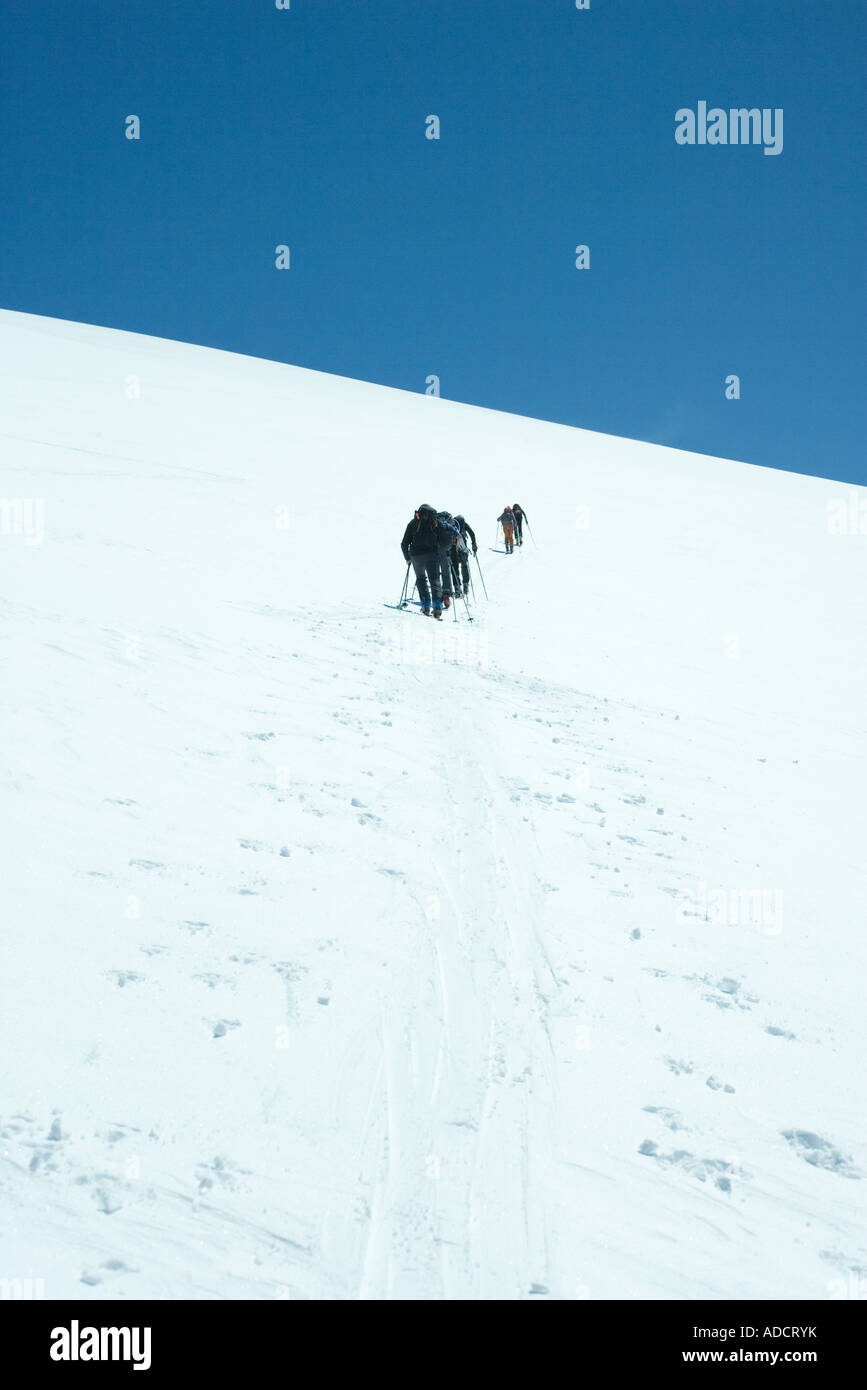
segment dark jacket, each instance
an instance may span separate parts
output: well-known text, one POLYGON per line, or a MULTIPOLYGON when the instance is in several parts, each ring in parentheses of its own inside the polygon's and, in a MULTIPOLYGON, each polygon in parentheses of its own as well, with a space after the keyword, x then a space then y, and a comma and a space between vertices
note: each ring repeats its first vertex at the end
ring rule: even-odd
POLYGON ((467 534, 469 535, 473 552, 477 552, 477 545, 475 533, 463 517, 456 517, 455 520, 459 528, 460 534, 462 539, 466 543, 467 534))
POLYGON ((419 511, 407 525, 400 547, 408 564, 412 555, 436 553, 440 546, 439 528, 440 524, 435 511, 419 511))

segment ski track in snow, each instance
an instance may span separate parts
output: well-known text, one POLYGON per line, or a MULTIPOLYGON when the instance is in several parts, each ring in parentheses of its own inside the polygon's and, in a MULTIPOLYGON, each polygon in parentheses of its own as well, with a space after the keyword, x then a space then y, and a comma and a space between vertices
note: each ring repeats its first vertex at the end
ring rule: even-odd
POLYGON ((863 934, 849 921, 865 883, 856 814, 864 673, 841 640, 863 616, 855 557, 814 537, 810 508, 824 505, 824 484, 701 459, 684 484, 682 455, 177 345, 0 313, 10 475, 45 493, 48 534, 41 547, 4 534, 0 635, 9 658, 6 685, 4 1054, 15 1058, 0 1106, 0 1278, 44 1278, 47 1297, 364 1298, 826 1297, 838 1280, 867 1277, 860 1056, 863 934), (435 409, 454 456, 443 490, 472 485, 465 512, 478 523, 532 448, 540 462, 532 520, 548 543, 504 556, 478 536, 490 600, 439 624, 385 607, 402 576, 393 558, 405 518, 405 461, 435 409), (348 485, 335 464, 376 444, 371 506, 395 523, 362 582, 348 556, 359 518, 334 503, 348 485), (754 889, 772 890, 762 922, 715 920, 708 892, 721 887, 742 904, 754 889), (577 541, 561 502, 577 465, 597 523, 577 541), (287 438, 309 465, 294 482, 291 546, 272 516, 284 503, 287 438), (695 489, 703 492, 719 574, 691 555, 695 489), (797 637, 778 638, 798 579, 778 579, 798 545, 813 565, 797 594, 797 637), (135 415, 101 383, 139 369, 151 385, 135 415), (648 551, 647 458, 663 495, 648 551), (729 562, 764 506, 779 522, 729 562), (741 633, 742 665, 723 655, 729 632, 741 633), (80 454, 100 455, 103 472, 81 471, 80 454), (35 427, 32 400, 49 396, 35 427))
POLYGON ((486 769, 496 765, 496 753, 467 721, 464 738, 450 715, 454 693, 438 691, 428 714, 437 722, 450 718, 461 757, 441 770, 441 788, 425 789, 424 800, 444 826, 433 853, 434 883, 443 885, 417 917, 428 929, 417 963, 427 959, 429 972, 406 984, 410 1007, 387 1008, 383 1024, 385 1138, 388 1157, 375 1198, 361 1291, 363 1296, 456 1297, 521 1296, 547 1281, 544 1221, 535 1207, 536 1190, 530 1182, 531 1144, 541 1144, 549 1133, 553 1078, 539 983, 540 969, 551 975, 532 932, 536 906, 531 874, 512 871, 526 856, 510 853, 507 797, 486 769), (466 869, 467 851, 480 842, 492 844, 490 852, 466 869), (433 1027, 429 1009, 434 998, 440 1018, 433 1027), (453 888, 444 865, 455 865, 453 888))

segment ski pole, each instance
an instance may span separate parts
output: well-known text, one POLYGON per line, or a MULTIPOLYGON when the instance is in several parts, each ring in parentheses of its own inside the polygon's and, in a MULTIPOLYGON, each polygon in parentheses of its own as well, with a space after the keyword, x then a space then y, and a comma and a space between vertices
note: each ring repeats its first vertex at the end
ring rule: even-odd
POLYGON ((406 600, 408 581, 410 566, 409 562, 407 562, 407 566, 398 607, 402 607, 406 600))
POLYGON ((524 520, 527 525, 528 532, 533 540, 534 547, 538 548, 534 537, 528 521, 525 515, 524 520))
POLYGON ((478 560, 477 553, 473 556, 476 560, 478 570, 480 575, 480 579, 482 583, 483 590, 485 594, 486 600, 489 597, 487 592, 486 587, 481 569, 480 563, 478 560))

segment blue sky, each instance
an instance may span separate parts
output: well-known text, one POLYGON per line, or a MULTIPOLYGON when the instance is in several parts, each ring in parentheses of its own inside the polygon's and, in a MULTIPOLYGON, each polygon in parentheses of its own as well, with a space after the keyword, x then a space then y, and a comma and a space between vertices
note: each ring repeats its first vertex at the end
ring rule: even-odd
POLYGON ((612 433, 847 481, 866 482, 864 366, 864 6, 847 0, 592 1, 588 11, 564 0, 296 0, 283 12, 270 0, 79 0, 72 4, 3 0, 3 80, 0 89, 0 306, 220 347, 422 392, 431 373, 450 398, 612 433), (776 157, 755 146, 678 146, 675 111, 702 101, 721 107, 783 108, 784 148, 776 157), (291 248, 291 270, 276 271, 273 249, 283 242, 291 248), (124 138, 129 113, 141 117, 141 140, 124 138), (575 269, 576 245, 590 246, 590 270, 575 269), (725 378, 739 375, 741 399, 725 400, 725 378), (425 139, 425 117, 440 117, 441 139, 425 139))

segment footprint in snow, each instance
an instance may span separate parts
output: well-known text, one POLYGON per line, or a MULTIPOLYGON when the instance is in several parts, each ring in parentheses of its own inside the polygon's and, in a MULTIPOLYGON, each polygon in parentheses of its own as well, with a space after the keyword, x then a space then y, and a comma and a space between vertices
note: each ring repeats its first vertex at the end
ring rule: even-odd
POLYGON ((729 1084, 722 1083, 719 1079, 714 1076, 709 1076, 706 1081, 706 1086, 712 1090, 717 1091, 722 1090, 724 1093, 735 1094, 735 1088, 729 1084))
POLYGON ((274 969, 283 980, 287 982, 295 982, 303 978, 304 975, 308 973, 308 966, 289 961, 272 961, 271 963, 274 969))
POLYGON ((103 1283, 107 1276, 124 1273, 133 1274, 140 1272, 140 1268, 128 1265, 122 1259, 110 1259, 105 1261, 96 1269, 85 1269, 80 1276, 80 1281, 86 1285, 95 1287, 103 1283))
POLYGON ((790 1146, 806 1163, 844 1177, 857 1180, 863 1176, 860 1170, 855 1167, 850 1156, 843 1153, 822 1137, 812 1132, 798 1129, 781 1131, 782 1136, 790 1146))
POLYGON ((714 981, 707 976, 683 976, 685 980, 706 986, 708 990, 701 995, 703 999, 714 1004, 721 1009, 727 1009, 736 1006, 745 1011, 749 1011, 751 1005, 758 1002, 757 997, 743 990, 741 982, 734 978, 726 977, 714 981))
POLYGON ((217 1155, 209 1163, 198 1163, 196 1170, 199 1192, 210 1190, 217 1186, 232 1191, 238 1191, 237 1176, 249 1174, 249 1170, 244 1169, 223 1155, 217 1155))
POLYGON ((12 1138, 23 1132, 25 1132, 34 1124, 34 1118, 31 1116, 13 1116, 11 1119, 0 1124, 0 1138, 12 1138))
POLYGON ((126 1126, 119 1125, 115 1125, 105 1133, 104 1137, 107 1143, 114 1144, 130 1137, 132 1134, 139 1133, 138 1129, 132 1128, 128 1134, 126 1126))
POLYGON ((857 1300, 863 1297, 864 1282, 867 1278, 867 1258, 863 1250, 856 1255, 846 1255, 838 1250, 820 1250, 819 1255, 822 1260, 830 1264, 847 1277, 849 1292, 849 1297, 853 1297, 857 1300))
POLYGON ((212 1028, 212 1036, 215 1038, 220 1038, 226 1035, 230 1031, 238 1028, 242 1025, 239 1020, 231 1019, 220 1019, 215 1023, 207 1025, 212 1028))
POLYGON ((656 1115, 667 1128, 672 1131, 678 1131, 686 1128, 682 1121, 682 1116, 676 1111, 669 1108, 660 1106, 647 1105, 642 1107, 643 1111, 656 1115))
POLYGON ((112 1215, 122 1208, 122 1203, 118 1196, 108 1188, 103 1185, 94 1190, 93 1197, 99 1211, 108 1216, 112 1215))
POLYGON ((210 990, 214 990, 219 985, 227 985, 234 989, 235 987, 234 981, 223 975, 212 972, 200 972, 193 976, 194 979, 207 985, 210 990))
POLYGON ((716 1187, 725 1192, 731 1192, 731 1177, 742 1177, 746 1176, 739 1164, 727 1159, 700 1159, 687 1150, 675 1150, 668 1153, 661 1152, 655 1141, 646 1139, 639 1145, 638 1154, 652 1158, 662 1167, 677 1168, 702 1182, 712 1178, 716 1187))
POLYGON ((694 1068, 692 1063, 688 1061, 680 1061, 673 1058, 667 1057, 664 1059, 670 1071, 675 1075, 688 1074, 692 1074, 694 1068))
POLYGON ((113 979, 118 987, 123 988, 128 984, 141 982, 145 977, 135 971, 129 970, 110 970, 105 973, 107 978, 113 979))

